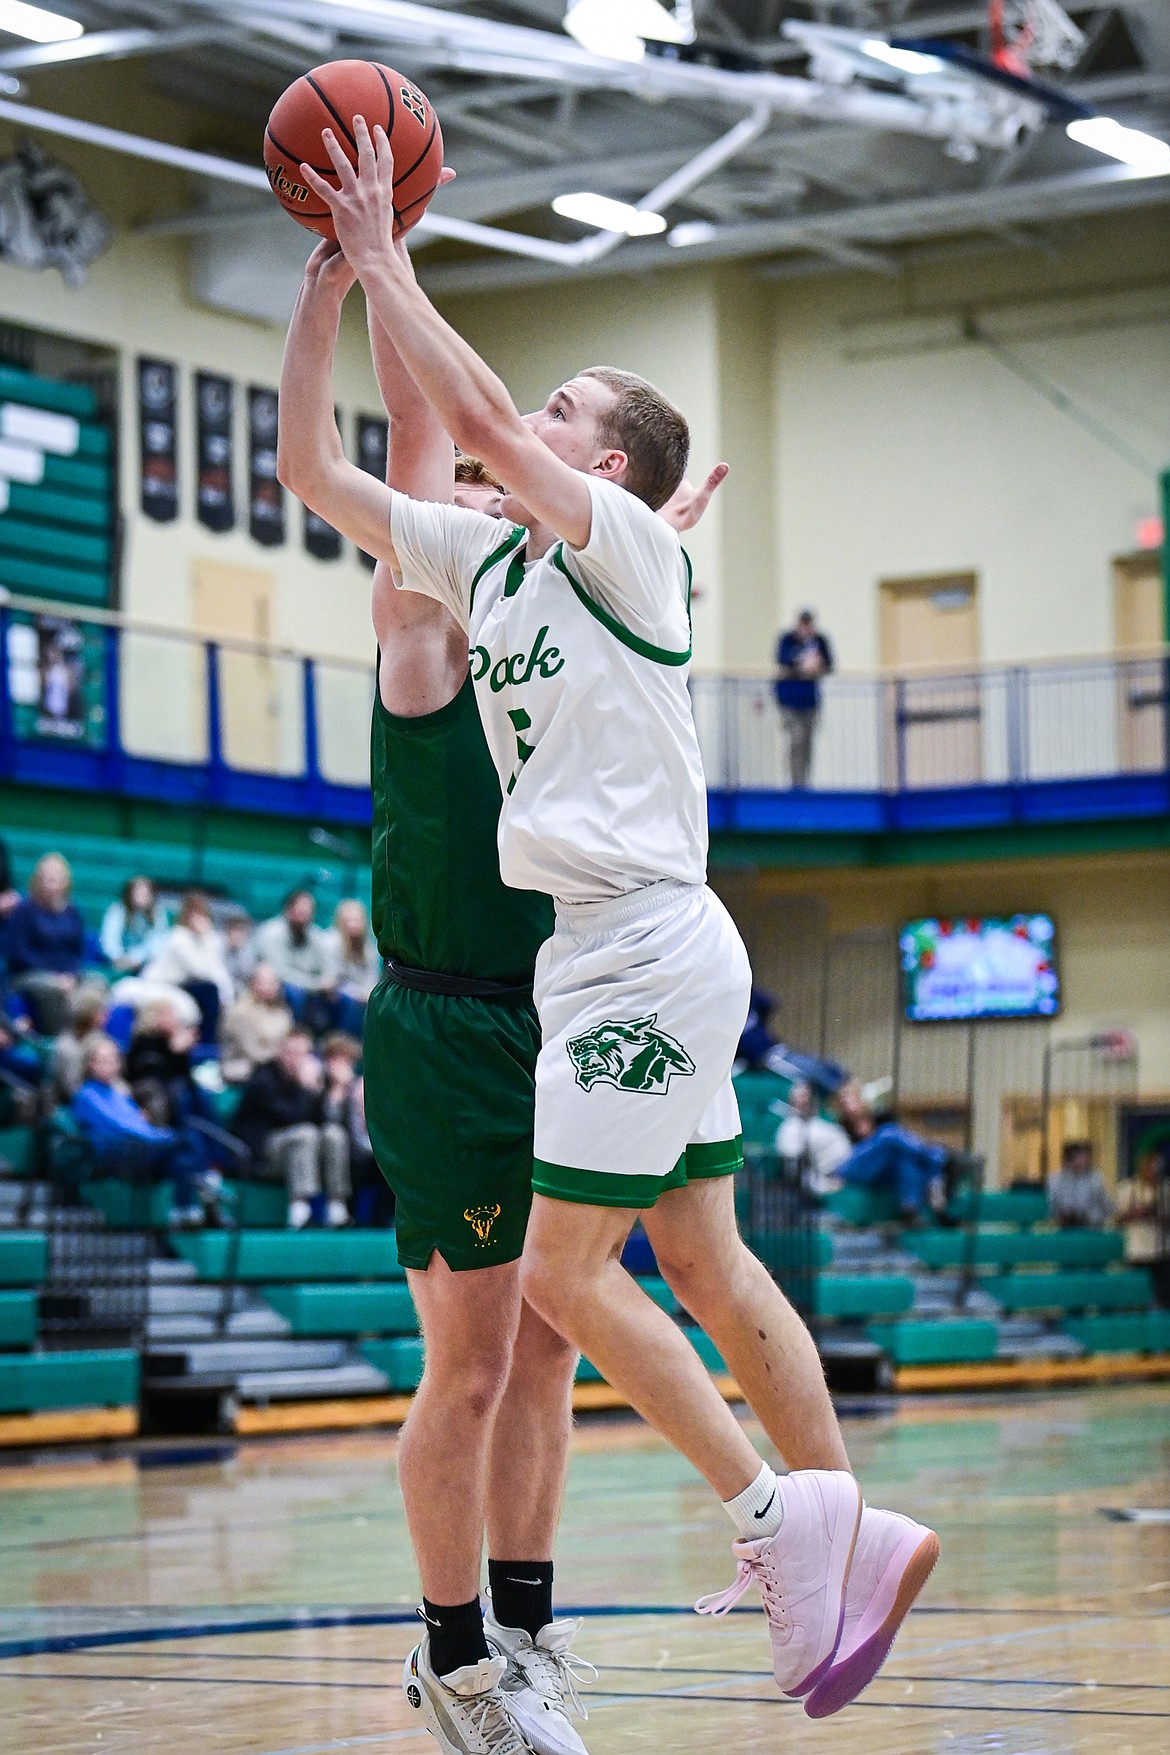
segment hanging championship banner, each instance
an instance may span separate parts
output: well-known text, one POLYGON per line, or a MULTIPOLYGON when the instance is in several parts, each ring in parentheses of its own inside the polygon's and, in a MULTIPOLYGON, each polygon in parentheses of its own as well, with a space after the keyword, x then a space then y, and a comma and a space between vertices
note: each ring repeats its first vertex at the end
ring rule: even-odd
POLYGON ((142 357, 137 361, 140 449, 140 503, 143 514, 158 522, 172 522, 178 515, 177 444, 176 421, 177 399, 177 370, 173 363, 142 357))
MULTIPOLYGON (((360 468, 384 482, 386 474, 388 445, 388 424, 387 419, 358 414, 355 423, 357 461, 360 468)), ((360 561, 372 571, 376 564, 376 558, 359 549, 360 561)))
POLYGON ((278 399, 275 391, 250 386, 248 393, 249 479, 249 530, 254 540, 265 546, 279 545, 285 541, 285 511, 283 490, 277 478, 277 441, 278 399))
MULTIPOLYGON (((306 506, 303 510, 303 538, 305 550, 322 561, 335 561, 341 557, 342 539, 340 533, 324 519, 306 506)), ((337 409, 333 412, 337 420, 337 409)))
POLYGON ((229 378, 201 372, 196 374, 197 414, 197 515, 200 522, 213 531, 222 532, 233 528, 235 521, 233 485, 233 443, 232 436, 233 384, 229 378))
POLYGON ((340 558, 342 543, 340 533, 324 519, 305 506, 303 510, 303 538, 306 551, 322 561, 334 561, 340 558))

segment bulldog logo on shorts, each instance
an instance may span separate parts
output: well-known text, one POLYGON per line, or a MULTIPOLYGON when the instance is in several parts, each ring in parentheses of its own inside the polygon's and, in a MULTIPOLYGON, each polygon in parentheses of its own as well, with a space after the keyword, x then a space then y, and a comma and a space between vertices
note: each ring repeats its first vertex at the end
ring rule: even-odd
POLYGON ((501 1208, 498 1204, 476 1206, 465 1210, 464 1217, 472 1226, 478 1240, 477 1247, 486 1247, 489 1241, 490 1231, 495 1220, 500 1216, 501 1208))
POLYGON ((672 1076, 693 1076, 695 1069, 694 1062, 681 1043, 657 1026, 657 1013, 636 1020, 620 1021, 606 1020, 592 1030, 567 1042, 567 1052, 575 1067, 577 1084, 588 1091, 597 1083, 609 1083, 618 1089, 659 1094, 666 1091, 672 1076))

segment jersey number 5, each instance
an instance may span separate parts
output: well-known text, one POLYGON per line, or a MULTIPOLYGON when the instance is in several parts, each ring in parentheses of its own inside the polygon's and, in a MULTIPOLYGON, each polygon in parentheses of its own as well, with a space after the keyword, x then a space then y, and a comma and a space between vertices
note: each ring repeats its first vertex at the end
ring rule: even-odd
POLYGON ((508 797, 512 793, 518 780, 521 769, 534 752, 534 746, 526 742, 521 734, 531 729, 531 719, 525 710, 521 709, 508 710, 508 716, 515 730, 518 760, 516 769, 508 783, 507 790, 508 797))

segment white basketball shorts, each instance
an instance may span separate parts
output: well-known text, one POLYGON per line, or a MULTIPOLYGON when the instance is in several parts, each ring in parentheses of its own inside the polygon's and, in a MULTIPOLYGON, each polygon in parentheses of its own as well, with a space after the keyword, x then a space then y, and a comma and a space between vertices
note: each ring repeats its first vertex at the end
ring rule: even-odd
POLYGON ((726 908, 709 888, 665 880, 612 901, 558 906, 555 932, 537 957, 534 992, 543 1037, 536 1070, 534 1189, 543 1195, 590 1205, 647 1209, 663 1193, 698 1177, 731 1174, 742 1165, 742 1131, 730 1071, 750 1003, 750 970, 746 951, 726 908))

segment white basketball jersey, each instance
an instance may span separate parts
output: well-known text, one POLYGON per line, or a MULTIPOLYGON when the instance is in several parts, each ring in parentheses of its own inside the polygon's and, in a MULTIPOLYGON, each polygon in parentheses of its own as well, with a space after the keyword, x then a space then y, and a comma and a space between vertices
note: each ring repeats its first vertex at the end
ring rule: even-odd
POLYGON ((596 902, 670 877, 693 885, 705 882, 707 845, 706 790, 687 686, 690 655, 689 567, 676 533, 638 498, 612 483, 587 476, 592 502, 590 541, 579 551, 560 541, 537 562, 526 562, 526 530, 459 507, 418 502, 394 493, 390 530, 405 587, 438 599, 469 629, 471 672, 485 733, 504 796, 499 833, 501 876, 510 887, 543 891, 565 902, 596 902))

